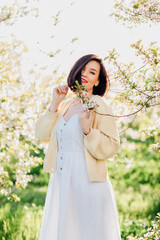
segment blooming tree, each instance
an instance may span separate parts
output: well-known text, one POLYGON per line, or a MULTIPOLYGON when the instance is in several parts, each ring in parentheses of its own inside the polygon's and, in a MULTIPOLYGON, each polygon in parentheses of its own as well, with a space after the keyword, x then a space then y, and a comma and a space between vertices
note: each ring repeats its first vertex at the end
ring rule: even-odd
MULTIPOLYGON (((139 138, 143 141, 150 140, 149 151, 154 154, 160 152, 160 118, 159 114, 160 98, 160 48, 156 42, 151 42, 148 46, 144 46, 141 39, 135 43, 130 44, 130 47, 135 49, 136 56, 142 58, 143 65, 136 68, 134 62, 126 63, 118 61, 119 53, 114 49, 108 52, 108 54, 105 59, 109 61, 114 66, 113 75, 117 82, 117 85, 121 85, 121 94, 116 96, 117 103, 120 114, 119 119, 122 117, 135 116, 129 127, 131 126, 136 118, 137 114, 144 118, 141 122, 145 122, 138 132, 139 138), (127 114, 129 110, 131 113, 127 114), (145 112, 148 117, 147 118, 145 112)), ((115 0, 115 4, 110 15, 110 16, 115 18, 115 21, 127 26, 127 27, 132 28, 145 23, 156 24, 160 24, 160 7, 159 0, 123 0, 121 1, 115 0)), ((128 236, 128 239, 135 239, 139 240, 146 239, 159 239, 160 235, 159 219, 160 213, 157 213, 157 222, 153 221, 151 227, 147 229, 147 233, 142 237, 136 237, 128 236)), ((131 164, 131 160, 125 159, 127 163, 131 164)), ((123 132, 129 128, 122 131, 123 132)))
MULTIPOLYGON (((113 77, 116 81, 117 85, 121 86, 121 93, 115 97, 118 103, 118 109, 121 114, 116 115, 117 118, 124 118, 130 116, 135 116, 133 122, 138 114, 143 114, 151 111, 152 116, 146 127, 139 129, 142 138, 144 139, 150 138, 152 134, 154 141, 150 146, 150 150, 154 152, 156 151, 160 152, 160 144, 159 140, 160 132, 159 110, 160 100, 160 48, 157 44, 157 42, 151 42, 148 46, 144 46, 141 39, 135 43, 131 43, 130 47, 134 48, 136 56, 142 58, 143 65, 138 67, 137 70, 134 62, 127 63, 118 61, 119 53, 114 49, 110 50, 105 58, 107 61, 113 65, 113 77), (127 114, 129 110, 131 113, 127 114)), ((116 0, 111 13, 109 17, 114 17, 116 21, 125 24, 131 28, 139 24, 148 22, 157 23, 157 25, 160 21, 160 6, 158 0, 144 0, 118 1, 116 0)))
POLYGON ((140 24, 149 23, 154 23, 156 24, 160 22, 160 5, 159 0, 114 0, 115 3, 112 10, 111 9, 112 13, 109 15, 112 17, 114 17, 116 22, 121 22, 121 23, 129 28, 135 27, 140 24))
MULTIPOLYGON (((37 166, 43 161, 41 157, 46 143, 37 142, 35 138, 34 129, 35 121, 39 115, 45 110, 50 101, 51 89, 54 85, 62 81, 65 76, 63 75, 59 75, 56 69, 54 69, 52 76, 48 75, 44 76, 40 73, 44 72, 45 66, 43 68, 35 66, 33 69, 28 69, 26 75, 23 74, 21 65, 23 57, 28 53, 28 48, 23 42, 18 40, 9 32, 10 40, 0 41, 0 51, 1 55, 0 60, 0 85, 1 89, 0 100, 0 115, 1 119, 0 124, 0 192, 0 196, 6 197, 10 201, 19 201, 18 192, 21 188, 26 188, 28 182, 34 178, 30 173, 31 168, 37 166)), ((38 17, 38 1, 11 1, 9 5, 1 4, 0 11, 0 25, 2 26, 6 25, 6 28, 14 24, 18 19, 30 14, 34 17, 38 17)), ((50 60, 58 54, 60 50, 54 52, 44 53, 50 60)), ((58 24, 59 12, 53 19, 53 28, 58 24)), ((77 38, 73 38, 71 43, 77 40, 77 38)))

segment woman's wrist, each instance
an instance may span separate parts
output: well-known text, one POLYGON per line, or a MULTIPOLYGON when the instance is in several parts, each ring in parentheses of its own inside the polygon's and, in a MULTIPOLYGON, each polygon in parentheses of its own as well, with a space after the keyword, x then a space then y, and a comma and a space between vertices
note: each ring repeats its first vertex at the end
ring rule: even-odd
POLYGON ((49 107, 49 111, 52 112, 57 112, 58 110, 58 104, 51 104, 49 107))
POLYGON ((85 135, 87 135, 91 132, 91 128, 89 128, 89 131, 85 132, 82 133, 85 135))
POLYGON ((51 106, 48 108, 49 112, 57 112, 58 111, 57 107, 51 107, 51 106))
POLYGON ((53 99, 49 107, 49 111, 52 112, 57 112, 58 110, 59 102, 57 102, 54 100, 53 99))

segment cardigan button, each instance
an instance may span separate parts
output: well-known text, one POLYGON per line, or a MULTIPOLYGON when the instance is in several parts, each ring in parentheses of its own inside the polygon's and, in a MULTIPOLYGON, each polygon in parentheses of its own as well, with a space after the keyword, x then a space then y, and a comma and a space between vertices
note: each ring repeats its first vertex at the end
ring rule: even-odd
POLYGON ((61 170, 63 169, 61 168, 60 168, 61 170))

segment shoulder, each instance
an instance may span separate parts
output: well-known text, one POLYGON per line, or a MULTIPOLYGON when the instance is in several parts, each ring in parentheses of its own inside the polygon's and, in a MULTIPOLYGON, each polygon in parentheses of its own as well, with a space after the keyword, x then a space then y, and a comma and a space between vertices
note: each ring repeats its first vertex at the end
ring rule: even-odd
POLYGON ((97 107, 96 108, 97 111, 108 112, 112 112, 112 108, 111 104, 107 101, 105 97, 102 97, 98 95, 96 95, 93 97, 93 101, 97 103, 99 106, 97 107))

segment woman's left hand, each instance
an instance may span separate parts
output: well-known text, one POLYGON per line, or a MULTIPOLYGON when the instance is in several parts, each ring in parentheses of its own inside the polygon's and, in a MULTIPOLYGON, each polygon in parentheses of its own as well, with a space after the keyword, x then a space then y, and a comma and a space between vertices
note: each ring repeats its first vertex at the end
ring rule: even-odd
POLYGON ((79 122, 82 130, 84 134, 88 134, 89 133, 89 129, 91 126, 91 122, 92 124, 93 118, 94 110, 90 110, 89 112, 86 110, 82 110, 79 117, 79 122))

